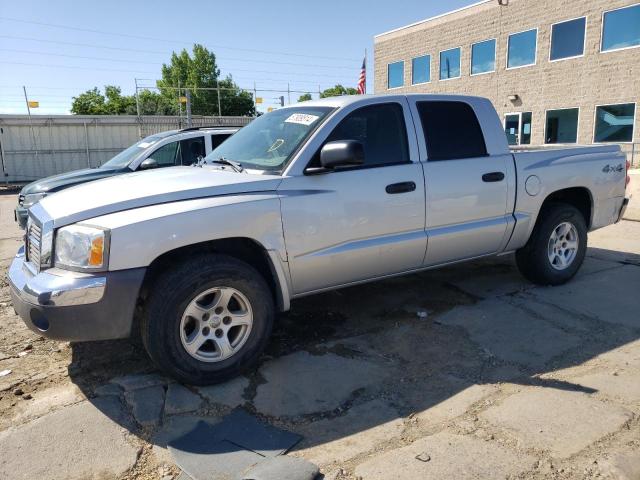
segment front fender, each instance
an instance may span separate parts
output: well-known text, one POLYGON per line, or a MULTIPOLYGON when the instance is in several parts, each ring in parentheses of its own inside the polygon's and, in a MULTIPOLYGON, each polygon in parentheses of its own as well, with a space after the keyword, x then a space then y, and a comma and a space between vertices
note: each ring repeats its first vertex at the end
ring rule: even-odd
POLYGON ((94 224, 111 230, 111 237, 109 257, 109 270, 118 270, 149 266, 154 259, 165 253, 178 248, 213 240, 236 237, 242 237, 254 240, 268 251, 277 252, 281 260, 285 260, 286 256, 280 211, 280 201, 275 193, 253 193, 197 199, 150 206, 115 213, 95 218, 82 222, 86 224, 94 224))

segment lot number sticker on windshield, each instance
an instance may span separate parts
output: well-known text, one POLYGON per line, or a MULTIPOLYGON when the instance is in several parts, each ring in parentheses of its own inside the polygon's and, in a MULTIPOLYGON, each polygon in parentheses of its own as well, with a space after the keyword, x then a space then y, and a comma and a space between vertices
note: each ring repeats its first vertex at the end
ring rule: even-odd
POLYGON ((295 113, 297 114, 293 114, 285 120, 285 123, 293 123, 308 126, 315 122, 319 117, 315 115, 307 114, 295 113))

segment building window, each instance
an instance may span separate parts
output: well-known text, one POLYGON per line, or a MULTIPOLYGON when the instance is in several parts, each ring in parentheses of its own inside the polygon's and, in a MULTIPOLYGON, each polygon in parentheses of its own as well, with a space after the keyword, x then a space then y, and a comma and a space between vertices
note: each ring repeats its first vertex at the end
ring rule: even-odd
POLYGON ((552 25, 551 42, 550 61, 582 56, 584 54, 586 17, 563 22, 552 25))
POLYGON ((567 108, 569 109, 548 110, 546 116, 545 143, 549 144, 562 143, 576 143, 577 139, 579 112, 579 108, 567 108))
POLYGON ((601 51, 610 51, 633 47, 640 46, 640 4, 631 6, 603 13, 603 25, 601 51))
POLYGON ((523 32, 509 35, 508 40, 508 45, 507 68, 515 68, 536 64, 537 32, 537 28, 523 32))
POLYGON ((461 48, 455 48, 441 52, 440 53, 440 79, 442 80, 456 78, 460 77, 460 68, 461 48))
POLYGON ((532 112, 520 112, 516 113, 506 114, 504 123, 507 140, 509 145, 526 145, 530 144, 531 140, 532 112))
POLYGON ((430 55, 426 55, 412 59, 412 84, 417 84, 426 83, 430 81, 430 55))
POLYGON ((404 61, 399 61, 388 65, 388 89, 402 87, 404 84, 404 61))
POLYGON ((594 142, 632 142, 634 133, 635 106, 634 102, 629 104, 624 104, 600 106, 596 107, 596 113, 594 137, 594 142))
POLYGON ((471 59, 471 75, 493 72, 495 71, 496 40, 493 39, 473 44, 472 46, 471 59))

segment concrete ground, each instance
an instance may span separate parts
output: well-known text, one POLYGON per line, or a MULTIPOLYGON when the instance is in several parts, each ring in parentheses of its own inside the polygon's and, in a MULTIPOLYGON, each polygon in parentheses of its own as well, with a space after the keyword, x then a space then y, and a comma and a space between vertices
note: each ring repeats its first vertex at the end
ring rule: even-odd
MULTIPOLYGON (((589 235, 590 247, 583 267, 575 279, 564 287, 538 288, 520 278, 510 256, 481 261, 347 289, 295 301, 291 312, 280 317, 271 343, 257 371, 219 386, 203 388, 183 387, 155 373, 143 351, 127 342, 105 342, 73 345, 45 340, 30 332, 12 312, 7 281, 0 275, 0 373, 0 405, 0 479, 129 479, 174 478, 178 473, 166 448, 167 441, 204 419, 213 424, 238 404, 277 426, 303 434, 304 440, 292 454, 319 463, 326 479, 398 480, 424 478, 640 479, 640 222, 627 220, 589 235)), ((15 196, 0 196, 0 269, 4 272, 21 236, 11 217, 15 196)), ((628 216, 640 221, 640 209, 633 203, 628 216)))

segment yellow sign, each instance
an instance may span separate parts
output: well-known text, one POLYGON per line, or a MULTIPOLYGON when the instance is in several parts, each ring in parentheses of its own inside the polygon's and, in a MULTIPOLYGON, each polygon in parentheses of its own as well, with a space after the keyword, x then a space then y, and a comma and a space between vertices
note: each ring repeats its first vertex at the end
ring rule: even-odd
POLYGON ((256 97, 255 102, 257 104, 262 104, 263 102, 263 98, 261 97, 256 97))
POLYGON ((185 96, 180 96, 179 99, 180 103, 187 103, 187 97, 185 96))
POLYGON ((273 107, 269 107, 267 111, 270 112, 271 112, 275 109, 273 107))
POLYGON ((31 108, 38 108, 39 106, 39 102, 37 101, 28 101, 28 106, 31 108))

